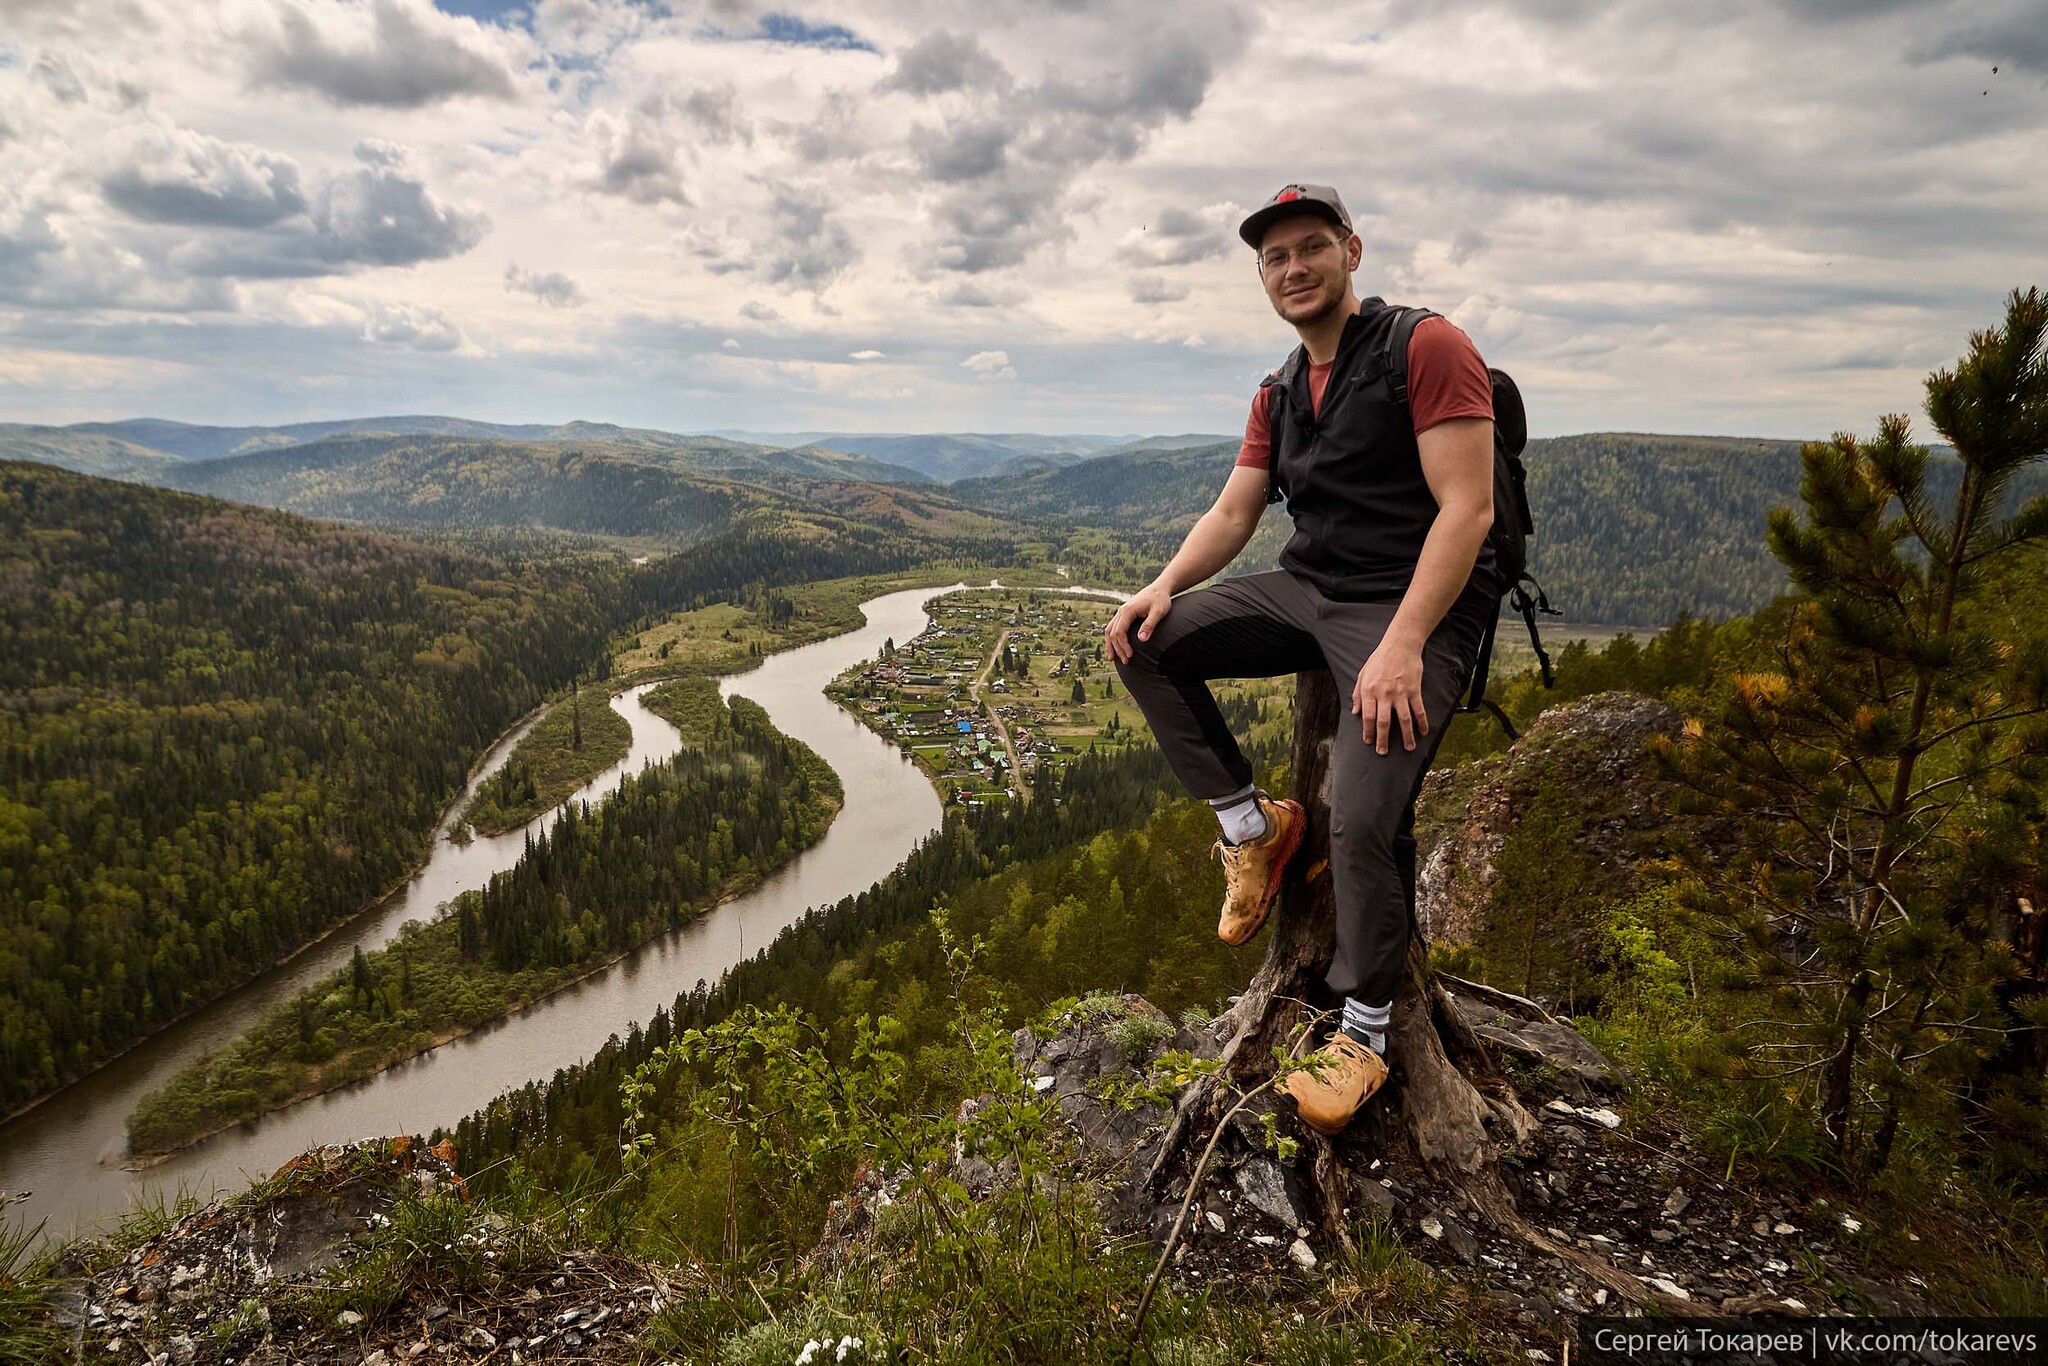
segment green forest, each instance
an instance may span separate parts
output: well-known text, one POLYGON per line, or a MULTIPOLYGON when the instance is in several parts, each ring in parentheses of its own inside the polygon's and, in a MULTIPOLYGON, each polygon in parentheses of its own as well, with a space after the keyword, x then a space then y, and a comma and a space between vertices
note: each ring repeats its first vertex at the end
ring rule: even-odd
POLYGON ((263 512, 26 465, 0 468, 0 798, 0 1109, 14 1108, 243 980, 380 894, 405 875, 477 752, 605 645, 623 576, 617 563, 572 558, 508 564, 263 512))
MULTIPOLYGON (((1800 445, 1793 441, 1613 433, 1534 439, 1527 450, 1528 491, 1537 531, 1530 548, 1530 567, 1571 623, 1658 627, 1684 614, 1719 620, 1757 610, 1787 588, 1786 574, 1758 534, 1770 510, 1794 500, 1800 483, 1800 445)), ((1086 526, 1116 527, 1149 553, 1129 568, 1148 578, 1219 492, 1235 457, 1235 443, 1118 455, 1030 473, 961 481, 949 491, 971 505, 1086 526)), ((1292 530, 1283 507, 1271 508, 1232 573, 1271 569, 1292 530)), ((1930 462, 1930 487, 1954 489, 1961 466, 1941 452, 1930 462)), ((2015 500, 2048 488, 2048 475, 2032 470, 2010 490, 2015 500)))
POLYGON ((592 808, 571 803, 513 865, 481 890, 457 897, 434 922, 408 924, 395 942, 297 994, 224 1052, 196 1062, 138 1105, 129 1125, 131 1151, 158 1154, 301 1097, 345 1085, 545 995, 747 887, 822 836, 842 798, 837 776, 812 751, 776 731, 758 705, 740 697, 721 705, 711 679, 680 681, 667 709, 682 718, 686 747, 670 759, 626 778, 617 792, 592 808))
POLYGON ((573 685, 571 697, 558 701, 523 735, 503 765, 481 783, 462 816, 479 834, 492 835, 512 830, 552 807, 628 754, 631 742, 631 724, 609 704, 607 692, 573 685))
POLYGON ((848 575, 1014 562, 1014 541, 876 525, 824 511, 759 508, 694 546, 639 567, 598 545, 496 527, 409 540, 28 464, 0 462, 0 862, 0 1113, 21 1106, 241 982, 393 887, 410 869, 476 758, 516 719, 582 675, 604 677, 617 642, 672 611, 848 575))

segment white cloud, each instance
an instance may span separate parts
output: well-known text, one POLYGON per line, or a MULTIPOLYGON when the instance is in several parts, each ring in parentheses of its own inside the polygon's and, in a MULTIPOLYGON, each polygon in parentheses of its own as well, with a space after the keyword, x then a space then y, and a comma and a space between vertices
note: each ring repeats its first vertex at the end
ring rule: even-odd
MULTIPOLYGON (((1704 25, 1648 0, 1189 0, 1164 24, 1157 0, 1017 0, 963 15, 911 0, 859 0, 767 24, 753 0, 536 0, 504 23, 459 18, 424 0, 229 0, 175 8, 112 0, 14 5, 0 67, 0 371, 105 375, 105 409, 215 421, 299 417, 310 402, 688 425, 747 425, 770 392, 790 425, 891 428, 902 418, 874 371, 917 391, 922 424, 1116 430, 1234 426, 1256 380, 1294 340, 1267 305, 1234 227, 1245 209, 1296 176, 1339 185, 1366 245, 1360 290, 1445 311, 1523 384, 1539 432, 1609 427, 1815 434, 1918 404, 1920 376, 1993 318, 2005 289, 2039 280, 2048 181, 2017 174, 2048 135, 2048 70, 2026 0, 1930 0, 1920 5, 1738 0, 1704 25)), ((6 416, 32 416, 42 399, 18 385, 6 416)))
POLYGON ((1016 378, 1016 371, 1007 352, 1002 350, 987 350, 972 354, 960 362, 960 368, 969 370, 983 380, 1007 380, 1016 378))
POLYGON ((538 272, 525 270, 515 263, 507 264, 504 279, 506 291, 528 295, 551 307, 560 308, 580 307, 587 301, 582 289, 574 279, 561 272, 538 272))
POLYGON ((160 121, 151 121, 129 129, 100 183, 107 203, 137 219, 161 223, 243 228, 261 228, 307 211, 307 204, 301 189, 299 166, 291 159, 248 144, 233 144, 160 121))
POLYGON ((510 100, 517 84, 507 49, 516 45, 507 32, 438 11, 428 0, 370 0, 366 5, 281 0, 272 7, 269 23, 251 30, 244 41, 251 55, 251 76, 263 86, 305 89, 343 106, 381 106, 412 110, 464 95, 510 100))
POLYGON ((1186 299, 1191 292, 1190 286, 1172 281, 1156 275, 1133 275, 1127 285, 1129 295, 1134 302, 1142 304, 1159 304, 1175 302, 1186 299))
POLYGON ((364 340, 378 343, 402 345, 420 351, 457 351, 465 348, 467 341, 460 326, 442 310, 418 304, 380 302, 371 307, 361 334, 364 340))

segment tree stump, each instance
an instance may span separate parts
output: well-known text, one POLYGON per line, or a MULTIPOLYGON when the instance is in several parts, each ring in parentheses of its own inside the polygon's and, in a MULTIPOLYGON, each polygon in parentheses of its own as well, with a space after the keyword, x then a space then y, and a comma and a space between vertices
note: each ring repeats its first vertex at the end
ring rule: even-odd
MULTIPOLYGON (((1412 922, 1406 973, 1393 1007, 1390 1035, 1391 1079, 1347 1133, 1329 1140, 1301 1126, 1302 1170, 1324 1237, 1348 1248, 1350 1195, 1373 1157, 1405 1143, 1427 1171, 1496 1228, 1573 1264, 1631 1302, 1655 1299, 1637 1279, 1544 1236, 1522 1219, 1497 1164, 1504 1150, 1534 1134, 1539 1124, 1429 968, 1426 927, 1412 922)), ((1219 1072, 1183 1091, 1144 1178, 1155 1194, 1184 1183, 1209 1136, 1237 1094, 1270 1076, 1275 1046, 1305 1056, 1336 1023, 1311 1004, 1329 996, 1322 980, 1333 945, 1334 899, 1328 870, 1330 754, 1337 724, 1354 724, 1339 711, 1337 687, 1327 670, 1297 675, 1290 793, 1309 814, 1304 848, 1290 867, 1271 923, 1264 959, 1240 998, 1214 1027, 1224 1035, 1219 1072)))

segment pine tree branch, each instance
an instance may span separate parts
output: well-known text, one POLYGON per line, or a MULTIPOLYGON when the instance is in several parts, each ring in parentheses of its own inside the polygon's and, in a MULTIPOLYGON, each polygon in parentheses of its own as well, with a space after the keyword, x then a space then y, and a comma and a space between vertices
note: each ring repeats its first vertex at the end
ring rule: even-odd
POLYGON ((1949 727, 1928 738, 1923 745, 1923 750, 1930 750, 1950 738, 1987 725, 2048 714, 2048 704, 2028 707, 2009 707, 1987 714, 1970 718, 1949 727))

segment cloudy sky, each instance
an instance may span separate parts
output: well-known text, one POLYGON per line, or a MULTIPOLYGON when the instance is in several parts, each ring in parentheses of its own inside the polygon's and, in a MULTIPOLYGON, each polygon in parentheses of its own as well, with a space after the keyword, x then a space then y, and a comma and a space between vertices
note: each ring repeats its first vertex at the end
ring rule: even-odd
POLYGON ((1522 382, 1539 433, 1615 428, 1810 436, 1918 406, 1920 378, 1996 317, 2005 292, 2048 279, 2048 0, 1503 0, 1281 0, 769 0, 0 0, 0 422, 145 415, 230 423, 435 411, 509 421, 604 420, 677 428, 1166 432, 1239 428, 1252 387, 1294 340, 1269 311, 1233 225, 1285 180, 1329 181, 1345 193, 1366 246, 1360 290, 1446 312, 1522 382))

